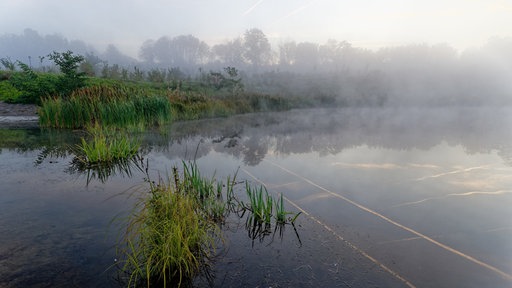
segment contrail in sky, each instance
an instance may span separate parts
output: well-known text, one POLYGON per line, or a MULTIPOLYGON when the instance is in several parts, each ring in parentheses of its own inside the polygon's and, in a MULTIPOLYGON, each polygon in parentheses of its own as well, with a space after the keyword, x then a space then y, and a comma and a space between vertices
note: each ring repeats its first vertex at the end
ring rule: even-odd
POLYGON ((313 0, 314 1, 309 1, 309 2, 293 10, 289 13, 277 20, 276 22, 279 22, 300 12, 309 6, 315 1, 313 0))
POLYGON ((243 13, 242 15, 245 16, 252 12, 257 6, 261 4, 264 0, 260 0, 257 2, 243 13))

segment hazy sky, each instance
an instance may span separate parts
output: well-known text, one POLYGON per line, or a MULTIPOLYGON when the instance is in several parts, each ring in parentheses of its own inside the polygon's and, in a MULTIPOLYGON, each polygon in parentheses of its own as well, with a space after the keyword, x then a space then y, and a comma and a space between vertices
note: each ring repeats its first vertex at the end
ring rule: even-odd
POLYGON ((512 36, 512 0, 434 0, 424 1, 401 0, 184 0, 0 0, 0 34, 10 33, 21 34, 25 28, 31 28, 44 35, 57 33, 69 39, 80 39, 101 49, 112 43, 125 52, 135 57, 143 41, 171 35, 191 34, 212 45, 241 35, 249 28, 260 28, 275 45, 290 40, 324 43, 327 39, 346 40, 355 46, 374 49, 379 47, 415 43, 446 43, 459 50, 469 47, 478 47, 494 36, 503 37, 512 36))

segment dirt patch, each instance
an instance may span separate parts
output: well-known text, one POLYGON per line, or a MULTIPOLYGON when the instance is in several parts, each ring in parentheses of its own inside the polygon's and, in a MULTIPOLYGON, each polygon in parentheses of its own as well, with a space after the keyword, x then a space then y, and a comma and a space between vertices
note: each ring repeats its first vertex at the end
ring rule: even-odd
POLYGON ((31 104, 11 104, 0 101, 0 116, 37 116, 37 109, 38 109, 37 105, 31 104))

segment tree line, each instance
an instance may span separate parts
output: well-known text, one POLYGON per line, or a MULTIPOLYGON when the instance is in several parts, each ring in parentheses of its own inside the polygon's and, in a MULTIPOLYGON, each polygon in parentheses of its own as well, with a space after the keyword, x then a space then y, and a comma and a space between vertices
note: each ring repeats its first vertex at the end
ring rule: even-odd
POLYGON ((110 78, 158 81, 168 81, 193 77, 202 77, 210 72, 216 73, 226 67, 236 67, 240 73, 245 88, 259 92, 310 97, 327 104, 332 103, 339 105, 453 105, 512 104, 509 96, 512 91, 509 79, 512 74, 512 38, 493 38, 481 47, 458 52, 447 44, 415 44, 382 48, 376 51, 355 47, 350 42, 331 39, 323 43, 287 41, 272 45, 262 30, 255 28, 246 31, 239 37, 212 46, 192 35, 164 36, 154 40, 148 40, 140 45, 138 59, 125 55, 116 47, 110 44, 104 52, 99 52, 89 45, 79 40, 70 41, 59 35, 39 35, 36 31, 28 29, 21 35, 0 35, 0 58, 12 60, 18 59, 37 69, 52 69, 49 59, 39 56, 55 50, 62 51, 70 50, 85 56, 81 68, 87 74, 110 78))

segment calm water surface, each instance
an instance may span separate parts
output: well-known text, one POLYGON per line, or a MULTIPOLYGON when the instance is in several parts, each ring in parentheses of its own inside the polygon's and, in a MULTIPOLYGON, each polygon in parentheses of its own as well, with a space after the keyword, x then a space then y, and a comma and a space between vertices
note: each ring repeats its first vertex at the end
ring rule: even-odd
MULTIPOLYGON (((393 287, 512 287, 512 108, 441 108, 423 109, 371 109, 299 110, 282 113, 253 114, 223 119, 177 123, 167 128, 145 134, 142 156, 148 160, 150 172, 164 174, 183 159, 196 159, 204 174, 221 177, 238 171, 239 179, 266 185, 271 193, 284 193, 289 210, 303 212, 298 221, 299 241, 290 226, 282 237, 252 242, 237 217, 231 217, 224 227, 227 243, 221 251, 213 269, 213 286, 222 287, 256 286, 393 287)), ((80 135, 74 132, 2 129, 0 161, 0 287, 119 287, 115 269, 105 270, 116 262, 115 243, 122 224, 111 219, 126 215, 137 197, 131 196, 143 187, 143 173, 133 168, 130 176, 118 171, 104 182, 70 168, 72 155, 61 151, 64 143, 74 143, 80 135)), ((196 286, 207 286, 205 279, 197 279, 196 286)))

